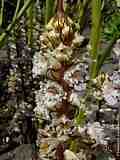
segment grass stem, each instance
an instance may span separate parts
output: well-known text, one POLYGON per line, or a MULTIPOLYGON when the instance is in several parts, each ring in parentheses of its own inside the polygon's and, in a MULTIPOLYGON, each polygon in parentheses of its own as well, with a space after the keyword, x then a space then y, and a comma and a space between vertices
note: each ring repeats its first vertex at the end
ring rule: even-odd
POLYGON ((45 14, 45 24, 46 26, 48 22, 51 17, 53 16, 54 12, 54 0, 46 0, 45 14))
POLYGON ((27 34, 28 40, 28 46, 31 47, 32 47, 32 43, 33 39, 32 41, 33 35, 33 21, 34 15, 33 17, 33 12, 34 0, 30 5, 28 9, 27 10, 27 17, 28 19, 27 24, 28 28, 27 26, 28 30, 27 34))
POLYGON ((101 18, 101 0, 93 0, 91 1, 92 7, 92 21, 91 19, 92 23, 91 33, 90 42, 91 48, 90 52, 92 63, 90 67, 90 79, 92 79, 96 77, 97 62, 98 50, 98 46, 100 38, 100 34, 101 18))
POLYGON ((3 17, 4 5, 4 0, 1 0, 1 4, 0 17, 0 28, 2 25, 3 21, 3 17))

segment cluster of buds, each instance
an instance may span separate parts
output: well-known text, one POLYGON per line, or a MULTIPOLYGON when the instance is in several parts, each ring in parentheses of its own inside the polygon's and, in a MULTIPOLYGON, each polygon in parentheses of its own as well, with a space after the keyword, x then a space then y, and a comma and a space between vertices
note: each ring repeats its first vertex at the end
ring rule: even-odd
POLYGON ((73 32, 73 22, 69 17, 64 14, 64 5, 63 0, 58 0, 58 7, 57 14, 53 17, 50 20, 46 26, 46 31, 41 34, 43 35, 40 35, 40 41, 41 49, 43 49, 45 53, 48 49, 52 52, 52 56, 56 59, 61 63, 66 63, 70 62, 70 61, 72 57, 72 51, 77 45, 79 48, 79 45, 84 38, 78 34, 73 32))

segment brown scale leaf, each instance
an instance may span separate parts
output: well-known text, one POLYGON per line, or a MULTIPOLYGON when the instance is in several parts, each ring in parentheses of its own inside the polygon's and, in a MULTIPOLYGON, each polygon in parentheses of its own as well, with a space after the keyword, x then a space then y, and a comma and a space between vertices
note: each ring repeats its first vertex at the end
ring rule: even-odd
POLYGON ((56 160, 64 160, 64 153, 65 149, 63 144, 61 142, 59 145, 58 143, 58 147, 57 145, 55 156, 56 156, 56 160))

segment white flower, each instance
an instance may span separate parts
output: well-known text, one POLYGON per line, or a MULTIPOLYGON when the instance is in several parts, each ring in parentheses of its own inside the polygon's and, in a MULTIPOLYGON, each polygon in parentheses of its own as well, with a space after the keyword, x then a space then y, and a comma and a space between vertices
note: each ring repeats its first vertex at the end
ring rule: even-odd
POLYGON ((95 122, 93 123, 89 123, 87 126, 88 129, 87 132, 89 136, 90 134, 91 138, 95 139, 97 144, 102 144, 106 145, 107 142, 105 140, 105 136, 104 129, 100 124, 99 122, 95 122))
POLYGON ((80 97, 77 92, 72 92, 70 96, 70 99, 69 100, 73 105, 80 106, 80 97))
POLYGON ((113 86, 112 82, 107 80, 103 83, 102 92, 103 90, 103 96, 105 100, 108 104, 109 105, 113 106, 114 105, 118 103, 118 98, 117 100, 118 92, 113 86))
POLYGON ((65 160, 79 160, 77 156, 71 151, 69 150, 65 150, 64 154, 65 160))

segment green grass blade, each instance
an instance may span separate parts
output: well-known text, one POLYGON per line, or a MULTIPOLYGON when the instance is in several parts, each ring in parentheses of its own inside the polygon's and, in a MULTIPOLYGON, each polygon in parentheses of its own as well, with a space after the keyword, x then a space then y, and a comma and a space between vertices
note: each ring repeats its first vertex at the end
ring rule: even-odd
POLYGON ((120 34, 118 33, 114 34, 114 35, 107 48, 105 49, 104 50, 101 56, 98 60, 97 69, 97 74, 98 74, 103 64, 107 57, 109 57, 111 53, 113 46, 118 38, 119 36, 120 38, 120 34))
POLYGON ((91 48, 90 52, 92 63, 90 69, 90 77, 91 79, 95 78, 96 74, 97 62, 98 50, 98 46, 100 37, 100 33, 101 19, 101 0, 92 0, 91 5, 92 3, 92 24, 91 33, 90 40, 91 48))
POLYGON ((33 1, 27 10, 27 17, 28 19, 27 23, 28 29, 27 35, 28 39, 28 46, 31 47, 32 47, 32 43, 33 39, 32 41, 33 35, 33 20, 34 16, 33 15, 33 11, 34 1, 33 1))
POLYGON ((54 0, 46 0, 45 14, 45 26, 47 24, 49 20, 54 14, 54 0))
POLYGON ((83 2, 79 1, 78 0, 79 10, 79 16, 80 14, 79 18, 80 32, 81 34, 84 28, 85 18, 86 18, 85 15, 87 8, 91 0, 84 0, 83 2))
POLYGON ((17 4, 16 8, 13 18, 12 22, 13 21, 16 19, 20 6, 21 0, 17 0, 17 4))
POLYGON ((4 0, 1 0, 1 4, 0 15, 0 27, 1 27, 3 20, 3 16, 4 4, 4 0))

